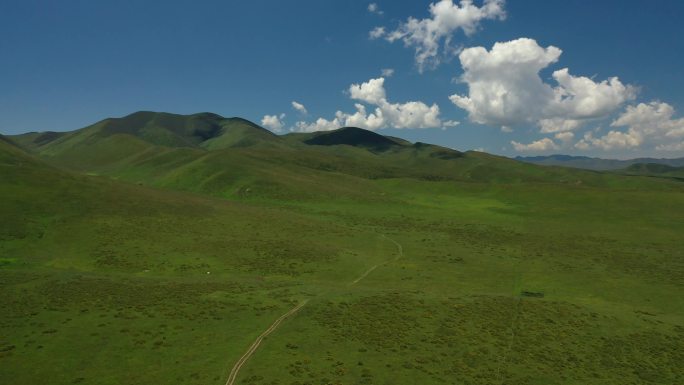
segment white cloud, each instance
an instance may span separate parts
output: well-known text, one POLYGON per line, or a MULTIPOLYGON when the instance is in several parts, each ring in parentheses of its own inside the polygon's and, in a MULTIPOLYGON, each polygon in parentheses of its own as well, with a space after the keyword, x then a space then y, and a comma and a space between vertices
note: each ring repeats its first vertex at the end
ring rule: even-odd
POLYGON ((302 121, 297 122, 294 127, 292 131, 305 132, 325 131, 334 130, 339 128, 343 126, 342 125, 337 118, 330 121, 323 118, 318 118, 315 122, 309 123, 302 121))
POLYGON ((570 131, 574 130, 580 127, 584 122, 574 119, 551 118, 549 119, 543 119, 539 120, 537 124, 540 128, 540 132, 545 133, 552 133, 570 131))
POLYGON ((533 39, 519 39, 510 42, 496 43, 489 52, 483 47, 468 48, 461 52, 459 58, 464 71, 461 79, 469 85, 469 92, 468 96, 454 95, 450 96, 450 100, 459 107, 467 111, 471 120, 477 123, 500 126, 510 126, 536 120, 543 115, 543 108, 554 96, 551 87, 543 83, 538 74, 540 70, 557 61, 562 51, 555 47, 541 48, 533 39))
POLYGON ((308 113, 308 112, 304 105, 296 101, 292 101, 291 104, 293 108, 299 112, 304 115, 307 115, 308 113))
POLYGON ((381 128, 385 123, 385 121, 381 111, 376 108, 375 113, 367 114, 364 105, 357 103, 355 104, 356 112, 353 114, 337 113, 340 118, 340 121, 344 121, 344 125, 347 126, 359 127, 371 130, 375 130, 381 128))
POLYGON ((383 15, 384 13, 379 7, 377 3, 370 3, 367 8, 367 10, 371 13, 373 13, 379 15, 383 15))
POLYGON ((576 148, 580 150, 587 150, 591 148, 591 145, 585 140, 580 140, 573 146, 576 148))
POLYGON ((472 0, 461 0, 459 4, 454 4, 453 0, 441 0, 429 6, 430 17, 423 19, 417 19, 411 16, 395 30, 389 33, 379 26, 369 33, 372 38, 384 37, 387 41, 392 42, 399 40, 403 41, 404 45, 415 49, 415 60, 421 73, 426 67, 436 67, 440 62, 440 47, 446 55, 456 54, 458 50, 451 47, 454 32, 460 29, 468 36, 477 31, 481 21, 487 19, 505 19, 504 0, 484 0, 480 7, 474 4, 472 0))
POLYGON ((377 26, 369 32, 369 37, 371 40, 378 39, 386 35, 386 31, 384 27, 377 26))
POLYGON ((600 82, 584 77, 571 75, 567 68, 555 71, 552 76, 558 86, 553 87, 542 80, 539 75, 540 71, 557 62, 563 50, 553 46, 540 47, 534 39, 522 38, 507 42, 496 42, 489 52, 483 47, 474 47, 463 50, 459 56, 464 73, 460 79, 468 85, 469 90, 467 95, 453 95, 449 98, 454 104, 468 112, 470 120, 482 124, 509 127, 524 124, 537 124, 543 133, 553 133, 577 129, 587 120, 608 116, 636 95, 635 87, 623 84, 616 76, 600 82))
POLYGON ((552 116, 569 116, 573 119, 588 119, 607 116, 626 102, 635 98, 636 94, 636 88, 623 84, 616 76, 598 83, 587 77, 571 75, 567 67, 553 72, 552 76, 559 86, 554 89, 555 97, 549 112, 552 116))
POLYGON ((636 135, 632 135, 631 133, 627 133, 611 130, 605 135, 599 138, 595 138, 591 132, 585 133, 584 138, 574 145, 575 147, 581 150, 586 150, 592 148, 599 148, 607 151, 617 149, 635 148, 642 144, 642 138, 636 135))
POLYGON ((610 124, 612 128, 627 127, 627 131, 612 130, 600 137, 596 138, 590 133, 585 134, 584 138, 577 143, 574 147, 585 150, 592 148, 598 148, 606 150, 617 149, 628 149, 651 145, 657 150, 668 151, 678 151, 684 149, 684 118, 671 119, 675 112, 671 105, 661 102, 652 102, 647 104, 642 102, 635 106, 627 106, 626 111, 610 124))
POLYGON ((562 132, 559 132, 554 135, 555 138, 562 141, 562 142, 566 143, 570 141, 574 138, 574 133, 566 131, 562 132))
POLYGON ((282 120, 286 115, 283 113, 279 115, 266 115, 262 118, 261 123, 262 126, 271 130, 275 132, 280 132, 284 125, 282 120))
POLYGON ((684 141, 678 143, 664 144, 663 144, 656 146, 656 150, 661 151, 669 151, 667 152, 674 151, 684 151, 684 141))
POLYGON ((356 110, 353 114, 337 111, 333 119, 318 118, 315 122, 309 123, 302 121, 296 123, 294 130, 306 132, 336 129, 345 126, 353 126, 371 130, 389 127, 394 128, 420 128, 441 127, 442 123, 439 117, 439 107, 435 104, 429 106, 421 101, 411 101, 403 103, 391 103, 387 98, 384 83, 385 79, 381 77, 359 84, 352 84, 349 88, 349 94, 351 99, 363 102, 375 107, 372 112, 368 112, 365 105, 359 103, 355 103, 356 110))
POLYGON ((393 128, 421 128, 440 127, 441 123, 439 116, 439 108, 435 103, 431 106, 419 101, 414 101, 403 103, 391 103, 382 101, 379 108, 385 117, 389 126, 393 128))
POLYGON ((676 119, 671 119, 675 112, 674 108, 669 104, 661 102, 652 102, 647 104, 641 103, 636 106, 628 106, 625 112, 616 119, 611 125, 613 127, 627 126, 630 130, 645 136, 649 135, 662 136, 670 138, 679 138, 684 137, 684 118, 676 119))
POLYGON ((549 138, 544 138, 528 144, 524 144, 514 141, 510 141, 516 151, 521 152, 541 152, 553 150, 558 150, 559 146, 549 138))
POLYGON ((393 76, 395 71, 394 69, 390 68, 386 68, 381 70, 381 74, 382 76, 387 78, 393 76))
POLYGON ((385 120, 380 110, 376 108, 375 112, 368 114, 364 105, 355 103, 356 112, 352 114, 345 113, 341 111, 337 111, 334 118, 330 120, 323 118, 319 118, 315 121, 311 123, 300 121, 295 124, 294 131, 304 132, 327 131, 349 126, 358 127, 370 130, 376 130, 385 125, 385 120))
POLYGON ((459 121, 453 120, 447 120, 442 123, 442 127, 455 127, 459 125, 460 123, 459 121))
POLYGON ((349 92, 352 99, 363 101, 370 104, 376 104, 386 99, 384 84, 385 79, 381 77, 376 79, 371 79, 361 84, 352 84, 349 88, 349 92))

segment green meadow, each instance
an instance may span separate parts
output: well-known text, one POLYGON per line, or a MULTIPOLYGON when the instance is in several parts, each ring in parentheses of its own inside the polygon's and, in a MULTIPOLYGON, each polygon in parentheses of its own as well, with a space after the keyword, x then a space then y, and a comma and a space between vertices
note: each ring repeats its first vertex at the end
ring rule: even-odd
POLYGON ((276 136, 246 121, 205 114, 187 116, 141 112, 122 119, 110 119, 71 133, 34 133, 0 139, 0 384, 225 384, 231 369, 258 336, 282 315, 306 299, 308 303, 269 334, 239 372, 235 384, 309 385, 342 384, 583 384, 684 384, 684 185, 679 178, 608 173, 532 165, 477 152, 461 152, 425 144, 414 144, 361 130, 276 136))

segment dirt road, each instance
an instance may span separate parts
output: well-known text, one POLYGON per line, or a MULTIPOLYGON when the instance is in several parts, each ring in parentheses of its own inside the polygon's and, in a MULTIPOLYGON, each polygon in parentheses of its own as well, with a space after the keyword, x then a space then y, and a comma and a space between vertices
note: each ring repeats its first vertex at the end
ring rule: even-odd
MULTIPOLYGON (((378 267, 386 264, 391 261, 386 261, 379 264, 374 265, 363 273, 363 274, 353 281, 349 283, 349 287, 354 285, 363 279, 367 276, 374 270, 378 267)), ((403 256, 403 249, 402 245, 387 236, 383 235, 383 237, 396 245, 398 253, 396 257, 392 260, 392 262, 397 260, 403 256)))
MULTIPOLYGON (((226 382, 226 385, 232 385, 235 383, 238 373, 247 360, 252 356, 259 346, 264 338, 273 332, 280 324, 283 321, 294 314, 304 306, 309 300, 307 299, 300 303, 277 319, 271 326, 258 337, 236 363, 233 367, 226 382)), ((383 235, 383 237, 396 245, 398 253, 396 257, 390 261, 386 261, 382 263, 373 266, 367 270, 360 276, 349 284, 349 286, 354 285, 366 277, 374 270, 378 267, 397 260, 403 256, 403 249, 402 245, 387 236, 383 235)))
POLYGON ((305 300, 280 317, 267 329, 260 335, 257 338, 245 353, 241 357, 233 367, 227 380, 226 385, 233 385, 237 377, 238 372, 244 364, 258 348, 264 338, 270 334, 279 326, 281 322, 295 313, 305 305, 309 300, 305 300))

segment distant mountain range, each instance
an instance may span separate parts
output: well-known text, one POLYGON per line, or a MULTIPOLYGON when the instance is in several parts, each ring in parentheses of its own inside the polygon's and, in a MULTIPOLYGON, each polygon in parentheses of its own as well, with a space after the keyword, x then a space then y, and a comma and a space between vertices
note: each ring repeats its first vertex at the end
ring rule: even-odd
POLYGON ((655 164, 673 167, 684 167, 684 158, 675 158, 671 159, 663 158, 638 158, 626 160, 607 159, 582 156, 559 155, 522 157, 520 156, 513 158, 519 161, 540 165, 559 166, 601 171, 617 170, 626 169, 631 166, 638 164, 655 164))
MULTIPOLYGON (((210 113, 187 115, 142 111, 119 118, 109 118, 77 130, 66 132, 36 132, 0 137, 0 163, 19 163, 109 177, 128 182, 156 187, 197 192, 240 199, 246 196, 268 198, 314 197, 332 199, 341 196, 358 198, 375 189, 373 181, 383 179, 505 184, 550 183, 590 186, 640 185, 655 177, 673 182, 682 180, 682 170, 649 166, 640 166, 630 170, 599 172, 593 170, 623 169, 636 163, 654 163, 648 159, 621 161, 562 156, 512 159, 474 151, 462 152, 441 146, 405 140, 354 127, 345 127, 330 131, 277 135, 254 123, 238 117, 227 118, 210 113), (552 165, 554 163, 565 167, 543 167, 538 164, 552 165)), ((684 165, 684 159, 679 159, 680 164, 670 159, 668 166, 684 165)))
MULTIPOLYGON (((644 184, 648 180, 562 167, 544 167, 486 153, 470 151, 462 152, 441 146, 405 140, 354 127, 346 127, 331 131, 276 135, 254 123, 238 117, 227 118, 211 113, 187 115, 142 111, 119 118, 109 118, 77 130, 66 132, 36 132, 0 137, 0 162, 32 162, 60 169, 110 177, 124 181, 156 187, 207 193, 224 197, 243 198, 245 194, 267 198, 314 196, 327 199, 343 196, 364 196, 375 188, 372 181, 379 179, 409 179, 474 183, 518 184, 523 183, 556 183, 589 186, 644 184)), ((637 175, 654 175, 649 170, 643 169, 637 175)))

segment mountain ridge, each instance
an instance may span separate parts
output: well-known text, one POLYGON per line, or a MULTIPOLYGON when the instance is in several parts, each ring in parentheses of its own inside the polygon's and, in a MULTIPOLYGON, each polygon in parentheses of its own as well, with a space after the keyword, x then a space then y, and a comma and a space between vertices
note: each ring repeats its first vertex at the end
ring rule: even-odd
POLYGON ((603 171, 617 170, 629 167, 634 164, 644 164, 648 163, 657 164, 661 164, 674 167, 680 167, 684 166, 684 157, 678 158, 655 158, 645 157, 622 160, 593 157, 558 154, 544 156, 518 156, 513 159, 523 162, 540 165, 553 166, 559 166, 590 170, 603 171))
POLYGON ((500 156, 472 151, 462 152, 437 145, 418 142, 414 143, 355 127, 344 127, 336 130, 312 133, 292 133, 278 136, 242 118, 224 118, 217 114, 205 113, 186 115, 142 111, 119 118, 109 118, 78 130, 62 133, 28 133, 9 138, 35 157, 54 167, 76 172, 99 175, 143 185, 204 193, 212 195, 242 199, 247 196, 260 196, 272 198, 315 197, 329 199, 339 196, 341 188, 346 196, 365 195, 356 189, 374 189, 370 181, 381 179, 405 179, 499 184, 554 183, 589 186, 622 185, 638 185, 640 176, 631 177, 558 167, 543 167, 500 156))
MULTIPOLYGON (((171 147, 199 147, 203 143, 227 134, 231 131, 241 131, 243 136, 251 137, 258 136, 260 140, 265 140, 276 135, 252 122, 239 117, 227 118, 217 114, 205 112, 188 115, 173 114, 165 112, 140 111, 118 118, 107 118, 82 128, 76 130, 61 132, 48 131, 44 132, 31 132, 12 136, 19 145, 29 150, 41 150, 49 146, 53 146, 61 141, 88 140, 93 137, 101 138, 119 135, 130 135, 153 145, 159 145, 171 147)), ((228 141, 222 145, 238 145, 238 143, 228 141)))

